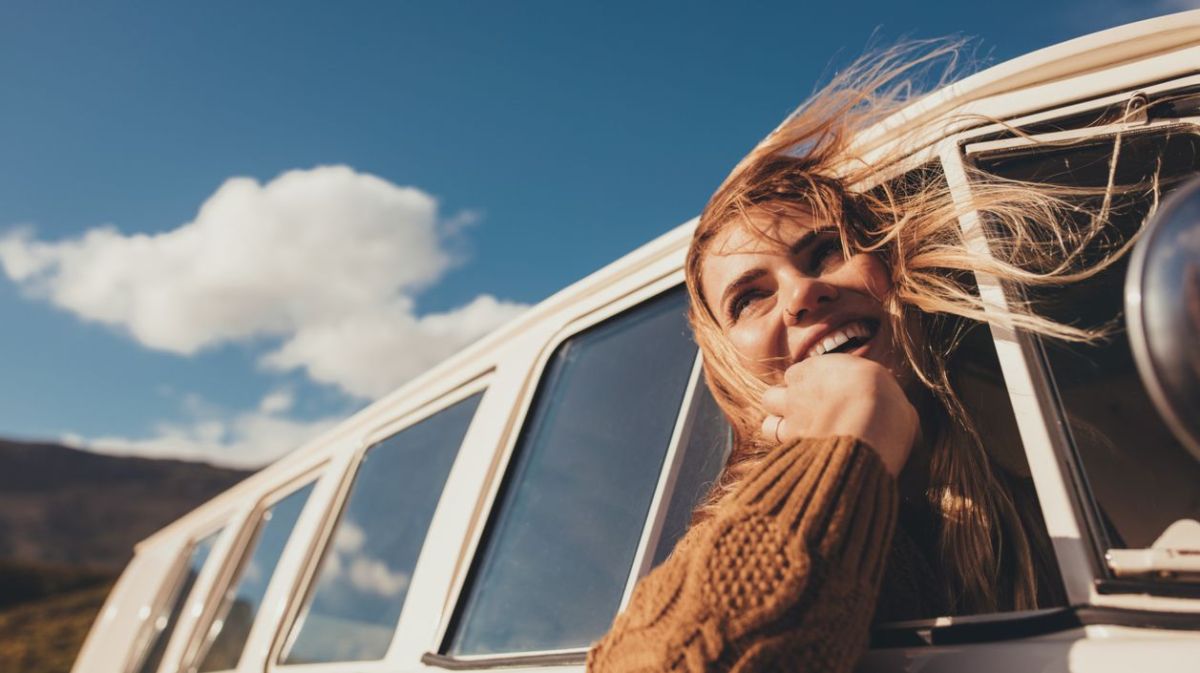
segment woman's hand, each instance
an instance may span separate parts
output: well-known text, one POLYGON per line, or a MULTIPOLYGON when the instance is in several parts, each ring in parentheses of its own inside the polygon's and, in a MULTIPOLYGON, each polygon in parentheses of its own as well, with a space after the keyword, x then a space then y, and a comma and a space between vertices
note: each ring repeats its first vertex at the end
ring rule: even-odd
POLYGON ((919 419, 916 411, 891 372, 876 362, 851 355, 836 353, 807 358, 789 367, 784 374, 785 384, 771 387, 763 395, 763 405, 769 415, 764 419, 762 430, 765 438, 785 443, 806 437, 852 436, 863 440, 878 453, 889 473, 897 477, 908 458, 919 427, 919 419))

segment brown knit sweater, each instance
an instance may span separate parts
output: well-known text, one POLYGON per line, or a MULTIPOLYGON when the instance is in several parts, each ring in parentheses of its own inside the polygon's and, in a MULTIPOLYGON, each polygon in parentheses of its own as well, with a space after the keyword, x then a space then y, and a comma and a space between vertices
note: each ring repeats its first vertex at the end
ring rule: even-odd
POLYGON ((628 607, 617 617, 610 632, 589 651, 588 670, 594 673, 648 671, 849 671, 866 648, 869 628, 895 524, 897 504, 896 484, 874 451, 859 440, 844 438, 804 439, 771 453, 710 518, 690 529, 667 560, 637 584, 628 607))

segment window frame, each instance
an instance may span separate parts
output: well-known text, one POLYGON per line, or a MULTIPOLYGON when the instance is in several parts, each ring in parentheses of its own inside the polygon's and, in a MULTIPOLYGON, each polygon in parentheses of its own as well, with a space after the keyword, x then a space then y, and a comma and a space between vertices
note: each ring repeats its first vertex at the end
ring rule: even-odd
MULTIPOLYGON (((870 651, 886 658, 889 652, 949 644, 968 645, 1018 639, 1099 625, 1127 626, 1137 628, 1194 629, 1200 627, 1197 601, 1141 595, 1115 595, 1116 589, 1142 593, 1146 588, 1124 580, 1124 588, 1100 577, 1095 535, 1082 499, 1092 497, 1079 480, 1082 467, 1062 443, 1063 428, 1057 405, 1057 394, 1045 369, 1041 344, 1025 334, 990 324, 989 328, 1018 425, 1022 446, 1033 475, 1043 517, 1051 537, 1057 564, 1068 595, 1068 607, 886 623, 874 626, 870 651)), ((1200 75, 1188 75, 1073 104, 1059 106, 955 134, 938 141, 882 174, 880 182, 922 163, 919 157, 931 155, 939 161, 955 200, 964 204, 969 195, 965 148, 973 141, 986 141, 1032 123, 1040 123, 1113 105, 1139 92, 1151 94, 1200 85, 1200 75)), ((1007 312, 1008 301, 1001 283, 989 274, 976 274, 976 281, 992 315, 1007 312)), ((975 250, 991 255, 977 212, 971 210, 959 218, 967 243, 975 250)))
POLYGON ((309 494, 293 527, 269 581, 262 602, 249 631, 238 664, 234 668, 220 669, 211 673, 230 673, 239 669, 242 661, 255 643, 255 633, 264 617, 273 586, 278 584, 286 571, 284 560, 288 548, 300 543, 299 537, 306 532, 302 525, 306 515, 318 506, 318 488, 323 477, 327 474, 330 461, 322 460, 279 482, 264 493, 258 496, 242 516, 237 534, 221 563, 220 573, 208 588, 202 613, 196 617, 187 645, 177 670, 190 673, 202 662, 198 659, 207 654, 203 643, 226 593, 235 579, 240 579, 242 571, 257 547, 263 525, 262 516, 271 507, 302 488, 311 484, 313 488, 309 494))
MULTIPOLYGON (((1058 448, 1055 425, 1058 421, 1050 412, 1046 397, 1051 390, 1043 372, 1037 365, 1036 345, 1028 335, 992 322, 989 326, 1030 470, 1069 604, 1087 603, 1097 569, 1088 548, 1091 544, 1090 535, 1083 523, 1085 514, 1074 483, 1074 468, 1071 462, 1058 448)), ((939 151, 942 165, 954 199, 959 204, 969 203, 970 185, 961 151, 964 139, 960 137, 941 143, 939 151)), ((1000 317, 1009 314, 1009 298, 1001 281, 993 275, 976 272, 975 279, 988 314, 1000 317)), ((984 228, 978 213, 972 209, 960 216, 960 226, 967 244, 973 252, 991 256, 984 228)))
MULTIPOLYGON (((207 517, 199 524, 180 535, 179 541, 173 546, 175 559, 167 576, 169 581, 161 582, 156 591, 153 606, 146 619, 155 615, 172 600, 174 590, 186 571, 188 563, 197 543, 210 535, 217 534, 211 549, 182 605, 178 620, 168 637, 159 666, 155 669, 157 673, 176 673, 182 653, 189 643, 199 614, 204 608, 205 601, 218 577, 245 520, 245 512, 234 506, 227 506, 207 517)), ((149 639, 143 639, 143 629, 149 625, 143 619, 138 632, 140 643, 124 664, 123 673, 135 673, 144 663, 143 657, 148 653, 149 639)))
MULTIPOLYGON (((152 625, 156 616, 160 615, 173 601, 182 585, 191 557, 200 541, 215 533, 225 534, 223 520, 206 526, 197 533, 192 534, 181 540, 179 546, 173 547, 169 554, 170 558, 163 576, 149 597, 149 601, 142 603, 138 610, 138 617, 132 644, 120 669, 121 673, 134 673, 144 666, 156 633, 152 625)), ((197 583, 200 575, 213 559, 213 553, 220 539, 219 534, 197 576, 197 583)), ((179 623, 171 626, 172 631, 167 637, 166 647, 174 637, 179 623)), ((181 597, 184 602, 181 618, 190 597, 190 590, 188 595, 181 597)), ((166 648, 159 664, 165 660, 166 648)))
MULTIPOLYGON (((683 274, 679 264, 674 264, 668 271, 615 296, 598 297, 547 336, 540 338, 536 358, 530 367, 518 400, 512 405, 511 415, 479 507, 480 513, 470 530, 432 641, 428 643, 420 660, 425 664, 451 670, 471 670, 519 665, 548 666, 584 663, 587 650, 578 648, 497 654, 452 656, 444 653, 457 626, 468 583, 473 579, 481 548, 494 523, 498 494, 511 483, 510 469, 522 431, 530 413, 538 387, 554 354, 563 343, 594 326, 682 286, 683 274)), ((697 377, 700 357, 697 353, 682 400, 674 421, 670 443, 664 456, 664 462, 639 539, 639 544, 622 594, 621 607, 625 605, 653 547, 648 545, 653 527, 660 527, 666 509, 662 506, 664 477, 670 470, 675 457, 697 377)))
MULTIPOLYGON (((410 590, 398 619, 386 654, 378 660, 329 662, 310 664, 285 664, 280 661, 283 653, 290 645, 294 629, 300 613, 308 604, 328 548, 346 507, 363 458, 370 449, 380 442, 478 393, 484 395, 469 425, 442 492, 437 509, 441 509, 452 484, 454 472, 458 469, 493 382, 494 372, 490 366, 466 376, 464 380, 416 405, 386 416, 360 433, 351 450, 346 451, 331 471, 332 492, 322 508, 322 519, 308 540, 298 569, 289 583, 284 605, 280 609, 264 659, 254 670, 284 673, 295 671, 305 673, 340 672, 350 665, 357 671, 371 671, 394 670, 398 655, 405 647, 402 627, 406 615, 425 607, 413 608, 421 602, 412 600, 415 591, 410 590)), ((413 570, 412 587, 418 586, 430 547, 429 532, 413 570)), ((428 530, 431 534, 435 529, 437 515, 436 509, 428 530)))
MULTIPOLYGON (((1048 507, 1049 502, 1061 502, 1065 493, 1053 449, 1043 438, 1048 427, 1041 416, 1039 407, 1030 407, 1029 400, 1041 384, 1031 378, 1022 344, 1013 332, 990 322, 986 327, 1000 365, 1011 409, 1017 421, 1022 451, 1033 475, 1039 506, 1054 548, 1057 569, 1067 590, 1069 606, 1078 604, 1069 579, 1072 565, 1078 558, 1070 544, 1063 550, 1054 538, 1054 531, 1073 528, 1076 520, 1072 511, 1061 506, 1048 507)), ((948 642, 965 645, 1020 638, 1061 630, 1073 620, 1060 614, 1073 608, 1048 608, 887 622, 872 625, 870 652, 886 657, 894 650, 938 645, 948 642)), ((969 196, 967 179, 959 144, 964 137, 995 132, 1003 125, 992 125, 954 135, 919 149, 874 175, 869 183, 854 185, 852 189, 864 191, 930 164, 937 164, 956 203, 966 203, 969 196)), ((989 315, 1000 315, 1007 311, 1008 305, 996 279, 990 275, 975 273, 974 277, 982 297, 987 300, 989 315)), ((958 220, 967 245, 990 256, 976 211, 965 211, 958 220)))
MULTIPOLYGON (((1092 625, 1191 631, 1200 628, 1200 601, 1142 595, 1114 595, 1113 590, 1145 591, 1145 586, 1120 587, 1098 576, 1101 558, 1092 551, 1097 547, 1083 498, 1092 496, 1079 482, 1082 467, 1062 444, 1063 422, 1057 411, 1057 394, 1044 366, 1041 343, 1025 334, 992 323, 988 325, 1030 470, 1069 604, 1065 607, 874 624, 868 658, 871 665, 911 664, 915 657, 940 657, 938 647, 949 645, 948 657, 963 646, 979 646, 1069 631, 1083 635, 1092 625)), ((1152 85, 1113 87, 1090 99, 1067 98, 1064 93, 1086 91, 1110 75, 1108 70, 1009 94, 966 107, 966 113, 988 111, 995 120, 1006 107, 1036 104, 1041 108, 1031 113, 1010 115, 1002 121, 961 129, 935 139, 855 189, 868 189, 931 160, 938 161, 956 203, 968 203, 970 185, 965 168, 967 145, 995 141, 1031 124, 1045 124, 1070 116, 1084 116, 1116 105, 1141 92, 1148 95, 1200 86, 1200 73, 1162 77, 1152 85), (1075 86, 1085 79, 1089 86, 1075 86)), ((993 275, 976 273, 975 278, 990 315, 1002 315, 1008 312, 1008 299, 1000 282, 993 275)), ((991 256, 978 213, 969 209, 958 220, 968 247, 991 256)), ((1172 64, 1185 56, 1170 54, 1161 60, 1172 64)), ((1002 139, 986 147, 1013 146, 1002 139)), ((1068 648, 1074 638, 1061 640, 1068 648)), ((1137 130, 1147 125, 1132 123, 1137 130)))
MULTIPOLYGON (((1200 582, 1178 580, 1164 581, 1149 577, 1123 578, 1116 576, 1106 561, 1108 546, 1099 506, 1091 488, 1086 467, 1078 450, 1043 339, 1025 332, 1019 332, 1016 337, 1020 343, 1032 377, 1037 380, 1038 404, 1041 414, 1046 420, 1052 449, 1059 457, 1082 531, 1091 572, 1088 595, 1078 602, 1097 603, 1097 595, 1144 594, 1169 597, 1200 598, 1200 582)), ((1047 143, 1071 143, 1091 140, 1101 142, 1121 137, 1156 136, 1181 130, 1200 138, 1200 115, 1159 120, 1138 120, 1036 135, 978 142, 961 142, 963 162, 970 163, 1047 143)), ((1200 95, 1200 75, 1161 83, 1155 87, 1105 98, 1109 105, 1143 94, 1147 95, 1187 89, 1194 95, 1200 95)), ((1013 288, 1002 288, 1002 292, 1013 293, 1013 288)))

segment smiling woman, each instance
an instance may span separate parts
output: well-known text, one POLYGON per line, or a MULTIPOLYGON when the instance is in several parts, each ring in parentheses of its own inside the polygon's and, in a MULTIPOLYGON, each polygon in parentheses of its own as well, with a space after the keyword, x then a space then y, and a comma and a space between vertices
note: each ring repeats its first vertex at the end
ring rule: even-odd
MULTIPOLYGON (((984 271, 1021 287, 1071 282, 1093 276, 1125 251, 1123 244, 1082 262, 1080 252, 1107 233, 1103 208, 1075 235, 1056 230, 1068 191, 981 180, 968 203, 956 201, 939 173, 920 170, 866 193, 854 189, 913 151, 912 143, 896 143, 897 154, 866 160, 851 142, 856 133, 906 103, 919 69, 956 54, 957 45, 937 42, 905 46, 864 59, 811 99, 737 166, 703 211, 685 262, 691 319, 705 362, 707 380, 735 432, 734 448, 725 471, 673 556, 640 583, 628 607, 589 655, 590 670, 849 670, 865 647, 871 617, 900 620, 1057 606, 1066 598, 1049 560, 1049 538, 1030 513, 1038 507, 1030 484, 987 452, 962 404, 949 362, 966 327, 988 311, 969 280, 984 271), (991 256, 966 246, 958 218, 969 210, 981 213, 999 234, 991 256)), ((1009 323, 1048 336, 1087 341, 1099 333, 1054 322, 1026 309, 1012 312, 1009 323)))

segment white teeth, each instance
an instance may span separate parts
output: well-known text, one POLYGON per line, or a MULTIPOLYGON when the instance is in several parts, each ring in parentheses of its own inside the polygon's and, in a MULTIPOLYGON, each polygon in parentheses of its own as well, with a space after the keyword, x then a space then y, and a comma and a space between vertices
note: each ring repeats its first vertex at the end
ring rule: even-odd
POLYGON ((843 345, 852 338, 865 338, 871 335, 865 324, 860 321, 856 321, 843 326, 825 337, 807 353, 805 357, 810 357, 822 355, 843 345))
POLYGON ((833 349, 849 340, 849 337, 843 332, 840 331, 833 336, 824 339, 821 345, 825 353, 833 349))

